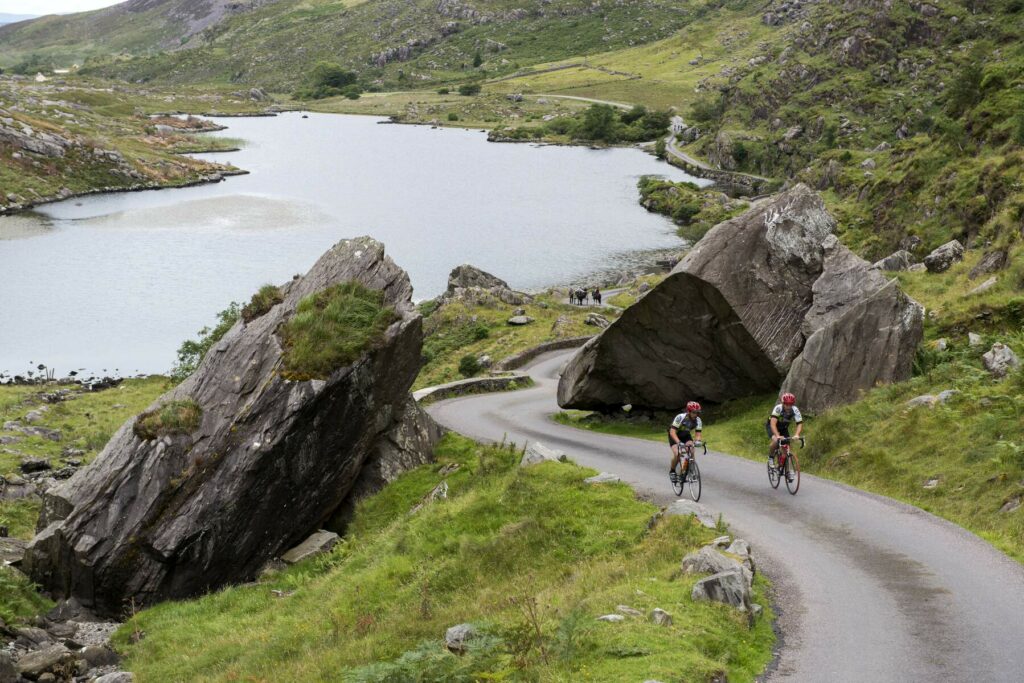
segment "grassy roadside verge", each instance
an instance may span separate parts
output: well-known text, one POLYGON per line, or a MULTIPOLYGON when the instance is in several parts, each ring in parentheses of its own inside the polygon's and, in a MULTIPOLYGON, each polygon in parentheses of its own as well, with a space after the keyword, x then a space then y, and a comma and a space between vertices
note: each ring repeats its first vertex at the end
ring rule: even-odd
POLYGON ((437 463, 414 470, 359 506, 349 537, 330 555, 299 565, 256 585, 232 588, 196 600, 163 604, 138 615, 117 634, 117 641, 140 680, 408 681, 413 680, 676 680, 682 670, 689 680, 708 680, 724 674, 732 681, 752 680, 768 662, 773 638, 768 618, 749 629, 742 615, 720 605, 692 603, 689 594, 696 577, 678 575, 679 559, 716 535, 684 518, 668 518, 646 531, 655 507, 637 500, 627 485, 585 485, 582 480, 592 472, 573 464, 547 463, 528 468, 518 468, 519 450, 484 446, 451 434, 438 448, 437 463), (462 658, 447 653, 441 643, 446 627, 467 621, 485 634, 462 658), (595 617, 613 612, 622 603, 646 613, 658 606, 672 614, 675 625, 660 628, 643 617, 628 617, 621 623, 597 622, 595 617), (448 482, 448 495, 411 512, 442 481, 448 482), (129 634, 138 629, 147 634, 138 644, 129 644, 129 634))

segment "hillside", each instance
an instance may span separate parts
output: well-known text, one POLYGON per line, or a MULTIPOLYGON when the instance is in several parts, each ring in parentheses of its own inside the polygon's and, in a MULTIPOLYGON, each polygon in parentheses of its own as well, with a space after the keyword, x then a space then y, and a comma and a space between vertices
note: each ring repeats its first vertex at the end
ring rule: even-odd
POLYGON ((681 5, 663 0, 527 0, 519 3, 508 0, 417 0, 410 2, 395 0, 282 0, 260 3, 214 3, 228 8, 244 4, 245 10, 213 12, 193 21, 188 8, 207 5, 193 0, 137 0, 98 12, 45 19, 0 31, 0 67, 40 59, 66 64, 92 56, 87 66, 93 73, 133 80, 159 79, 176 82, 244 82, 291 91, 314 63, 327 59, 359 72, 363 81, 395 87, 513 72, 519 66, 613 49, 663 38, 685 23, 700 3, 681 5), (473 66, 479 53, 480 67, 473 66))

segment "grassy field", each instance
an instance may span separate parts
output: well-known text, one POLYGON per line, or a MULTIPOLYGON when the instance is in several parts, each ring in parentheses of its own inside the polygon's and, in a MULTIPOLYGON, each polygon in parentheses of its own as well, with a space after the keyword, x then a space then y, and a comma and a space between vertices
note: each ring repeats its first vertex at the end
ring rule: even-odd
MULTIPOLYGON (((437 463, 414 470, 359 505, 350 535, 331 554, 297 566, 254 585, 230 588, 196 600, 166 603, 137 615, 114 637, 140 681, 336 681, 491 680, 608 681, 657 679, 699 681, 725 676, 731 681, 752 681, 770 659, 773 636, 768 618, 749 628, 743 615, 721 605, 693 603, 689 596, 696 577, 679 575, 679 559, 716 535, 688 519, 666 518, 647 531, 655 507, 637 500, 627 485, 585 485, 582 480, 592 472, 571 464, 551 463, 519 469, 519 449, 484 447, 450 434, 437 450, 437 463), (443 636, 449 625, 473 623, 483 635, 466 655, 458 657, 444 651, 443 636), (646 614, 656 606, 672 614, 674 625, 659 627, 638 616, 619 623, 597 622, 595 617, 614 612, 617 605, 628 605, 646 614), (411 512, 442 481, 448 482, 448 497, 411 512), (138 644, 128 642, 134 631, 146 634, 138 644)), ((764 586, 759 578, 754 588, 762 601, 764 586)))
MULTIPOLYGON (((971 530, 1016 559, 1024 562, 1024 506, 1014 508, 1015 501, 1024 501, 1024 368, 1003 380, 993 379, 982 365, 981 356, 996 340, 1007 344, 1024 357, 1024 334, 1021 323, 1024 312, 1024 260, 1019 247, 1011 256, 1012 266, 998 275, 998 285, 980 295, 968 294, 982 279, 967 280, 977 254, 943 274, 899 273, 904 289, 927 307, 926 340, 920 352, 914 377, 908 381, 872 390, 861 401, 806 420, 807 449, 798 452, 803 470, 915 505, 971 530), (946 389, 957 392, 949 401, 931 406, 907 408, 906 401, 924 394, 936 395, 946 389), (980 333, 983 343, 971 348, 966 333, 980 333), (940 337, 947 343, 945 352, 935 348, 940 337)), ((705 412, 705 436, 715 449, 758 460, 766 456, 767 444, 763 424, 777 397, 767 394, 708 407, 705 412)), ((558 415, 559 422, 602 432, 661 440, 670 416, 660 416, 652 422, 606 418, 573 411, 558 415)))

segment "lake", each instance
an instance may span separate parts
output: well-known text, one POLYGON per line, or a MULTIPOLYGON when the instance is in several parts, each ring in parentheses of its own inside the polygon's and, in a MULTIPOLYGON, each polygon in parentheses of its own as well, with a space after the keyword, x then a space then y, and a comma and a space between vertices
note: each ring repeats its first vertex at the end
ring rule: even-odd
POLYGON ((103 374, 159 373, 172 367, 176 349, 232 301, 246 301, 261 284, 282 282, 307 270, 326 249, 343 238, 367 234, 383 242, 394 260, 409 272, 418 300, 443 292, 450 269, 470 262, 526 290, 568 284, 631 252, 681 245, 671 222, 639 207, 636 182, 644 174, 660 174, 675 180, 695 179, 639 150, 487 143, 483 131, 384 124, 372 117, 290 113, 275 117, 214 119, 229 127, 218 135, 245 140, 243 151, 197 156, 232 163, 252 173, 219 183, 180 189, 98 195, 46 205, 34 212, 0 219, 0 372, 21 373, 42 362, 62 376, 76 368, 103 374))

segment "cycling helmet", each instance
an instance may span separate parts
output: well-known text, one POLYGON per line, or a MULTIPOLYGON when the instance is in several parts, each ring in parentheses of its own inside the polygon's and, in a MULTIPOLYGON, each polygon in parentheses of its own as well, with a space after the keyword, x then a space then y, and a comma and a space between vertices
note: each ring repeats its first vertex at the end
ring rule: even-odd
POLYGON ((686 406, 687 411, 698 411, 698 412, 702 409, 700 404, 695 401, 689 401, 686 406))
POLYGON ((781 400, 784 405, 792 405, 796 403, 796 398, 794 394, 787 392, 782 395, 781 400))

